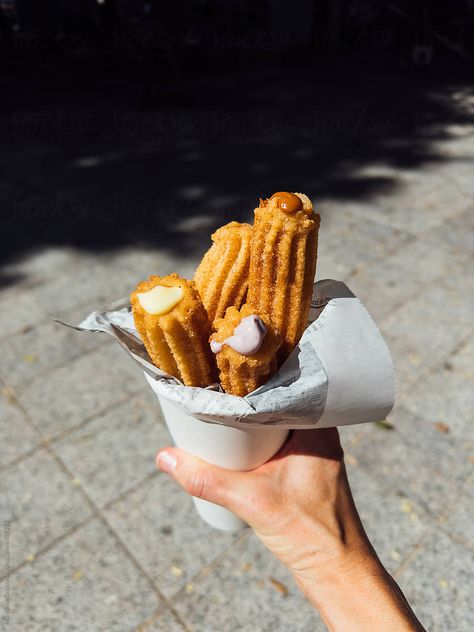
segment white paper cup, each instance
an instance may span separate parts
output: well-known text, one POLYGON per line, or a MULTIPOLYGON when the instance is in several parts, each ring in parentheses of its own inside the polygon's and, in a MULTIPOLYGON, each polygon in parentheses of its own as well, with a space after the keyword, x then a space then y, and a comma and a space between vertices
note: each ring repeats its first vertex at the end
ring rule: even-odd
MULTIPOLYGON (((202 421, 185 412, 168 400, 159 396, 155 389, 155 381, 146 374, 147 380, 157 395, 169 430, 176 445, 190 453, 212 464, 232 470, 246 471, 254 469, 264 463, 276 453, 283 444, 288 434, 288 429, 282 429, 276 426, 246 428, 241 429, 202 421)), ((198 513, 210 525, 218 529, 230 531, 244 528, 247 524, 233 513, 223 507, 198 498, 193 498, 198 513)))

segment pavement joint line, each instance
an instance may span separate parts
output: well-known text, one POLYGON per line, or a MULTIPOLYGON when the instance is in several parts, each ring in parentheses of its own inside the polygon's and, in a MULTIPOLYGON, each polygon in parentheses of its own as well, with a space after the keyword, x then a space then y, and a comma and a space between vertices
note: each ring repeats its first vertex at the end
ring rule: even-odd
MULTIPOLYGON (((77 488, 82 493, 92 512, 91 518, 96 516, 111 534, 122 551, 128 558, 139 572, 143 575, 153 589, 156 595, 168 606, 180 623, 184 623, 172 604, 155 584, 152 579, 115 531, 112 526, 103 514, 99 507, 86 491, 81 483, 77 488)), ((56 452, 49 442, 45 446, 45 450, 53 457, 60 468, 70 481, 74 478, 74 474, 68 467, 60 456, 56 452)), ((52 547, 54 543, 52 543, 48 549, 52 547)), ((29 416, 25 410, 25 414, 29 416)))
POLYGON ((107 511, 112 508, 116 504, 122 502, 126 497, 134 493, 138 489, 145 484, 158 477, 164 474, 162 471, 154 470, 142 479, 134 484, 106 503, 100 508, 100 511, 103 512, 107 511))
MULTIPOLYGON (((420 540, 413 546, 411 550, 401 563, 393 575, 395 580, 399 579, 400 577, 405 571, 412 562, 420 553, 425 547, 424 541, 420 540)), ((425 540, 434 529, 431 525, 423 534, 425 540)))
MULTIPOLYGON (((438 276, 434 279, 422 285, 410 294, 406 294, 403 299, 399 302, 394 304, 391 308, 388 308, 386 312, 383 312, 377 320, 381 321, 398 311, 405 306, 408 302, 414 298, 420 293, 425 290, 439 283, 439 281, 446 277, 450 270, 462 261, 456 261, 446 267, 444 271, 438 276)), ((367 307, 367 309, 370 314, 370 310, 367 307)))
MULTIPOLYGON (((75 487, 83 494, 91 509, 91 514, 85 519, 53 540, 49 545, 34 552, 35 559, 46 553, 63 540, 90 522, 91 520, 100 516, 101 512, 108 510, 114 504, 121 501, 128 495, 137 490, 140 486, 163 473, 156 470, 152 472, 114 498, 107 502, 104 506, 100 508, 94 504, 91 504, 91 500, 81 483, 75 487)), ((42 450, 50 454, 56 462, 63 462, 56 453, 45 444, 39 444, 32 452, 39 452, 42 450)), ((24 560, 10 572, 10 576, 31 562, 24 560)), ((14 464, 10 464, 0 469, 6 469, 20 462, 23 458, 14 464)), ((73 473, 68 471, 69 481, 73 473)), ((4 579, 3 577, 0 582, 4 579)))
MULTIPOLYGON (((46 546, 34 552, 34 558, 33 562, 29 561, 25 559, 12 569, 9 572, 8 576, 11 577, 23 568, 33 563, 39 558, 46 554, 58 544, 65 540, 94 519, 98 517, 98 513, 91 513, 88 517, 56 538, 46 546)), ((3 575, 0 579, 0 584, 7 578, 3 575)))
MULTIPOLYGON (((79 349, 78 353, 73 355, 66 360, 51 364, 35 373, 32 377, 29 378, 31 384, 32 383, 37 380, 58 369, 63 368, 72 363, 83 357, 85 357, 97 351, 98 347, 102 347, 106 340, 102 340, 92 349, 79 349)), ((15 389, 14 385, 9 383, 7 377, 3 377, 7 385, 15 389)), ((2 343, 2 339, 0 339, 0 344, 2 343)))
MULTIPOLYGON (((98 518, 112 535, 119 544, 121 549, 152 586, 155 592, 167 606, 186 631, 191 632, 191 630, 175 609, 171 599, 166 597, 141 565, 116 532, 102 512, 136 489, 145 482, 160 474, 155 470, 147 477, 112 500, 101 509, 92 499, 80 483, 77 488, 83 495, 91 510, 91 515, 83 521, 57 538, 46 547, 35 552, 35 559, 51 550, 54 546, 74 533, 93 519, 98 518)), ((54 449, 53 443, 60 438, 56 437, 52 439, 47 439, 35 449, 39 450, 42 448, 51 455, 69 480, 73 479, 74 475, 54 449)), ((248 533, 247 529, 239 538, 213 560, 210 564, 203 567, 190 581, 198 577, 206 570, 210 570, 219 564, 232 548, 238 544, 248 533)), ((37 427, 26 410, 20 402, 16 400, 18 406, 32 426, 37 427)), ((11 571, 10 576, 31 562, 25 560, 11 571)), ((81 427, 85 425, 100 414, 81 422, 81 427)), ((120 404, 116 402, 107 409, 118 407, 125 400, 120 400, 120 404)), ((173 599, 181 592, 177 592, 173 599)))
MULTIPOLYGON (((474 196, 473 196, 462 189, 458 181, 451 175, 441 172, 439 173, 440 177, 444 179, 446 183, 452 185, 462 197, 469 199, 472 203, 474 200, 474 196)), ((465 212, 465 208, 464 210, 461 212, 465 212)))
MULTIPOLYGON (((214 558, 210 563, 203 566, 194 576, 190 578, 187 584, 200 581, 206 574, 211 572, 217 568, 233 549, 240 545, 245 540, 250 538, 250 534, 253 532, 250 526, 243 530, 241 534, 236 537, 235 541, 231 543, 228 547, 214 558)), ((186 586, 182 586, 171 598, 172 601, 179 601, 185 596, 186 586)))
MULTIPOLYGON (((364 473, 377 482, 378 482, 381 492, 385 493, 389 492, 401 498, 406 498, 422 509, 426 515, 427 518, 431 518, 437 521, 437 515, 422 499, 414 499, 403 489, 397 486, 397 483, 381 483, 380 480, 375 478, 370 468, 370 463, 367 465, 362 463, 357 466, 362 469, 364 473)), ((445 498, 450 498, 452 490, 451 488, 446 491, 445 498)))
MULTIPOLYGON (((440 516, 436 516, 436 523, 439 529, 441 530, 454 542, 461 545, 470 551, 474 552, 474 544, 472 544, 463 539, 462 536, 458 536, 447 529, 446 524, 440 520, 440 516)), ((468 473, 464 481, 463 486, 459 488, 459 492, 455 496, 451 502, 447 504, 447 509, 446 513, 453 509, 462 499, 465 494, 467 484, 471 482, 472 473, 468 473)))
POLYGON ((6 334, 0 334, 0 342, 11 337, 18 336, 36 329, 41 326, 47 323, 51 319, 56 318, 47 312, 43 312, 40 319, 36 321, 29 323, 25 324, 18 329, 13 331, 6 334))
POLYGON ((45 447, 43 442, 41 442, 26 452, 16 457, 12 460, 0 466, 0 473, 8 470, 15 467, 17 465, 35 454, 45 447))
MULTIPOLYGON (((181 619, 171 603, 162 593, 132 553, 117 534, 101 511, 99 507, 85 490, 81 484, 76 488, 81 491, 92 512, 90 519, 97 517, 106 528, 115 540, 119 547, 132 563, 135 567, 145 578, 157 596, 166 603, 178 620, 181 622, 181 619)), ((48 444, 45 449, 54 459, 59 467, 68 478, 68 480, 72 480, 74 476, 73 472, 69 469, 61 457, 57 454, 52 446, 48 444)), ((57 540, 44 549, 46 551, 53 547, 57 540)))
MULTIPOLYGON (((424 235, 426 235, 430 230, 443 225, 447 221, 455 219, 464 213, 468 207, 468 204, 460 211, 453 213, 440 221, 439 223, 420 233, 414 232, 406 228, 399 228, 387 221, 385 221, 379 216, 374 216, 371 211, 373 206, 371 203, 366 209, 360 208, 355 209, 354 212, 363 218, 368 219, 392 230, 398 230, 411 236, 415 241, 421 241, 424 235)), ((429 195, 436 190, 432 190, 424 195, 421 199, 427 195, 429 195)), ((472 203, 473 199, 465 194, 470 200, 472 203)), ((393 252, 397 251, 396 247, 393 252)), ((378 208, 384 208, 382 206, 378 208)))
POLYGON ((423 531, 419 538, 410 548, 406 555, 405 555, 396 569, 392 575, 396 580, 402 574, 411 563, 414 558, 418 555, 419 551, 423 549, 425 543, 429 535, 434 529, 433 525, 429 524, 423 531))
MULTIPOLYGON (((54 321, 55 317, 62 321, 62 317, 50 313, 45 311, 43 313, 41 306, 39 306, 42 312, 42 316, 40 320, 25 324, 17 330, 14 331, 7 334, 0 334, 0 342, 7 338, 20 335, 26 331, 27 332, 34 330, 50 321, 54 321)), ((78 310, 89 308, 93 311, 99 310, 106 306, 106 304, 114 300, 113 298, 109 299, 98 300, 98 306, 94 308, 91 305, 91 300, 89 299, 85 302, 76 304, 66 310, 58 310, 60 311, 71 312, 77 309, 78 310)), ((16 295, 20 295, 24 293, 27 288, 22 289, 18 288, 15 292, 16 295)))
POLYGON ((443 525, 438 523, 439 528, 444 534, 448 536, 450 540, 454 543, 462 546, 470 552, 474 553, 474 545, 462 539, 462 537, 453 534, 445 528, 444 529, 443 525))
POLYGON ((33 426, 41 435, 46 442, 50 443, 54 443, 65 438, 74 432, 84 427, 97 418, 103 417, 105 415, 138 396, 142 389, 140 388, 134 390, 104 407, 96 411, 91 415, 85 418, 76 424, 65 430, 52 436, 45 435, 38 425, 30 418, 27 410, 23 405, 20 400, 17 400, 23 411, 27 415, 33 426))
MULTIPOLYGON (((26 452, 18 456, 12 461, 0 466, 0 472, 10 468, 25 460, 48 445, 53 444, 65 438, 84 427, 93 421, 126 404, 130 401, 139 396, 140 389, 129 394, 128 399, 120 399, 110 404, 100 412, 86 418, 74 426, 52 437, 49 437, 43 434, 34 422, 25 411, 21 403, 17 400, 17 407, 31 426, 40 433, 41 439, 38 444, 26 452)), ((159 420, 155 423, 162 425, 163 421, 159 420)))
MULTIPOLYGON (((421 291, 434 284, 446 276, 452 268, 461 263, 463 259, 471 260, 470 252, 462 248, 462 255, 458 261, 454 261, 446 266, 446 268, 434 279, 422 285, 411 294, 407 296, 393 307, 381 316, 380 320, 384 318, 390 313, 394 312, 421 291)), ((360 272, 369 269, 373 264, 384 260, 389 256, 395 254, 404 246, 414 242, 421 243, 430 246, 430 242, 422 238, 413 238, 389 250, 382 253, 373 260, 369 265, 355 266, 346 274, 345 279, 349 286, 351 280, 360 272)), ((442 245, 444 244, 438 244, 438 247, 445 251, 449 255, 451 254, 449 250, 442 245)))
MULTIPOLYGON (((147 632, 154 623, 164 614, 170 611, 174 617, 174 612, 167 606, 164 607, 162 607, 153 613, 146 619, 136 627, 134 628, 133 632, 147 632)), ((176 619, 186 632, 194 632, 193 629, 184 624, 180 620, 176 619)))
POLYGON ((99 518, 103 524, 111 534, 119 545, 122 551, 134 565, 137 570, 144 576, 155 593, 172 612, 176 619, 188 630, 188 627, 181 618, 178 612, 175 608, 171 600, 165 596, 150 576, 123 541, 119 535, 114 529, 107 519, 100 510, 98 510, 99 518))
MULTIPOLYGON (((29 384, 32 384, 50 373, 59 369, 64 368, 73 363, 76 362, 83 357, 86 357, 99 352, 107 339, 112 338, 106 334, 103 335, 108 337, 104 338, 102 342, 101 342, 93 348, 89 349, 81 349, 80 352, 72 357, 65 360, 44 368, 29 379, 29 384)), ((14 385, 10 384, 5 379, 7 387, 8 385, 15 389, 14 385)), ((3 341, 0 338, 0 343, 3 341)))
MULTIPOLYGON (((461 340, 447 355, 439 364, 435 364, 428 367, 425 372, 421 372, 421 374, 414 380, 408 383, 407 386, 411 391, 420 384, 422 380, 426 380, 429 376, 433 374, 440 369, 445 361, 460 350, 469 343, 474 334, 474 329, 472 329, 466 337, 461 340)), ((397 394, 399 394, 400 390, 397 390, 397 394)), ((403 407, 403 404, 400 406, 405 410, 403 407)), ((390 346, 388 345, 389 349, 390 351, 390 346)))

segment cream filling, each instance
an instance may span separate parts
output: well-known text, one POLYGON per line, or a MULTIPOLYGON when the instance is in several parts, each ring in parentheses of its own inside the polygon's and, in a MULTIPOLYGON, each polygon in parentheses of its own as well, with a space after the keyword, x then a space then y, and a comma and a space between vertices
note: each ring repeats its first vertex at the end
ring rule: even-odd
POLYGON ((143 309, 150 314, 157 315, 161 315, 169 312, 184 298, 184 292, 182 287, 177 286, 171 287, 167 287, 158 285, 146 292, 137 294, 138 300, 143 309))

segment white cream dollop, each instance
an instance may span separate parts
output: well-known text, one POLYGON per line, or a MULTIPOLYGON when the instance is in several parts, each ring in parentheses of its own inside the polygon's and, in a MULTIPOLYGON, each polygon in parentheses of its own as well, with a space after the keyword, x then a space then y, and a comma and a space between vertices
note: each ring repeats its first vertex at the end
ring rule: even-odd
POLYGON ((143 293, 137 293, 138 300, 143 309, 150 314, 157 315, 161 315, 169 312, 184 298, 184 292, 181 286, 166 287, 158 285, 148 291, 143 293))

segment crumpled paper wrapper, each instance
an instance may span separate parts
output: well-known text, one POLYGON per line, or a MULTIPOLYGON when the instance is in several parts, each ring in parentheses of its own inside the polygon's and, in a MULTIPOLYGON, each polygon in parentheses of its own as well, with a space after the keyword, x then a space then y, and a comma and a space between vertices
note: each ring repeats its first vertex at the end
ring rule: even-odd
POLYGON ((114 337, 131 358, 144 370, 148 381, 157 395, 168 400, 199 420, 240 428, 249 426, 274 425, 289 429, 339 426, 383 420, 393 407, 395 398, 393 366, 387 346, 380 332, 366 309, 343 282, 331 280, 323 280, 314 284, 309 323, 298 345, 277 373, 263 386, 243 398, 223 393, 218 384, 206 388, 186 387, 177 379, 161 371, 153 365, 135 329, 128 299, 119 300, 101 311, 94 311, 78 325, 63 324, 81 331, 104 332, 114 337))

